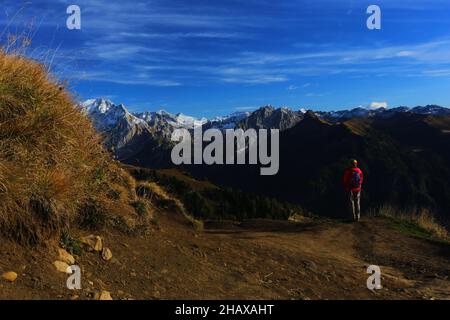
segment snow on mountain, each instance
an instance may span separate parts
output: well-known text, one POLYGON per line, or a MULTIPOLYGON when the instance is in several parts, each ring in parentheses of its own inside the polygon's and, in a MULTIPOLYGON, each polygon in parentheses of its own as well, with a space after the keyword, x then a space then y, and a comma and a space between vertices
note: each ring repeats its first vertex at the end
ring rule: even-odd
POLYGON ((250 116, 251 112, 243 112, 239 111, 226 116, 218 116, 207 122, 204 126, 206 128, 213 128, 221 130, 232 129, 236 128, 238 125, 238 123, 250 116))
POLYGON ((89 116, 97 130, 102 131, 109 130, 113 128, 118 125, 121 121, 126 120, 129 125, 144 125, 145 121, 136 117, 129 112, 123 104, 116 105, 108 99, 91 99, 84 102, 81 105, 82 112, 89 116))
POLYGON ((170 147, 172 134, 175 129, 183 128, 191 130, 197 125, 201 125, 204 131, 211 128, 222 130, 239 128, 246 129, 250 128, 257 129, 276 129, 285 130, 291 128, 304 119, 307 114, 312 114, 319 118, 332 123, 336 123, 355 118, 376 117, 388 118, 400 113, 408 113, 439 116, 444 115, 450 115, 450 109, 434 105, 416 107, 411 109, 407 107, 389 108, 368 108, 358 107, 350 110, 330 111, 309 111, 302 109, 295 111, 289 108, 275 108, 269 105, 252 112, 236 112, 226 116, 216 117, 210 120, 190 116, 180 113, 172 114, 164 110, 153 112, 130 113, 123 104, 116 104, 106 99, 90 99, 78 105, 81 109, 92 121, 94 126, 104 137, 104 143, 119 159, 130 158, 139 153, 147 154, 151 148, 151 154, 158 155, 159 146, 170 147))
POLYGON ((81 111, 89 117, 97 131, 101 133, 104 138, 104 142, 107 147, 114 152, 118 158, 123 158, 136 151, 136 148, 139 148, 137 141, 142 141, 151 136, 151 132, 146 122, 130 113, 123 104, 116 105, 109 100, 103 99, 90 99, 80 104, 81 111))
POLYGON ((377 117, 388 118, 393 116, 399 113, 408 113, 426 115, 442 116, 443 115, 450 115, 450 109, 444 107, 433 105, 429 105, 425 106, 419 106, 411 109, 407 107, 388 108, 380 107, 375 109, 371 108, 371 109, 359 107, 349 110, 333 111, 325 112, 321 111, 315 113, 320 118, 333 123, 349 120, 354 118, 377 117))
POLYGON ((160 110, 156 112, 149 112, 135 113, 134 115, 138 118, 143 120, 148 123, 151 127, 164 125, 168 126, 168 129, 175 129, 179 128, 192 129, 196 125, 202 125, 209 121, 205 118, 200 118, 200 119, 180 113, 174 115, 164 110, 160 110))
MULTIPOLYGON (((302 108, 297 111, 284 107, 277 109, 270 105, 261 108, 252 112, 235 112, 225 116, 218 116, 210 120, 203 118, 198 118, 180 113, 172 114, 164 110, 153 112, 130 113, 123 104, 117 105, 107 99, 90 99, 81 104, 82 109, 93 121, 95 127, 101 132, 109 131, 119 126, 123 132, 132 128, 135 132, 149 130, 153 133, 170 140, 171 133, 177 128, 193 129, 195 125, 201 125, 205 129, 214 128, 222 130, 239 127, 270 128, 278 128, 282 130, 292 127, 302 119, 307 110, 302 108)), ((398 113, 409 113, 428 115, 450 115, 450 109, 434 105, 420 106, 411 109, 406 107, 388 108, 381 107, 377 108, 370 108, 358 107, 353 109, 336 111, 315 111, 314 113, 320 118, 333 123, 344 121, 355 118, 374 117, 390 117, 398 113)), ((127 134, 120 132, 122 136, 127 134)))
POLYGON ((418 114, 429 115, 438 115, 436 116, 445 115, 450 115, 450 109, 443 107, 435 105, 428 105, 426 106, 418 106, 410 110, 410 112, 418 114))
POLYGON ((205 124, 208 120, 206 118, 202 118, 198 119, 194 117, 188 116, 181 113, 179 113, 175 115, 176 122, 172 124, 175 125, 177 125, 183 127, 189 127, 189 128, 194 126, 201 125, 205 124))

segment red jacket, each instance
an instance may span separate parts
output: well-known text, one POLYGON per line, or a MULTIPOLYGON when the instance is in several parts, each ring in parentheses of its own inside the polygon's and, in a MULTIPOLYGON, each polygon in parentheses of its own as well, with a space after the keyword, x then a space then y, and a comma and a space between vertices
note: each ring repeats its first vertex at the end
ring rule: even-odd
POLYGON ((350 190, 353 192, 360 192, 363 181, 363 173, 359 168, 355 167, 348 167, 344 172, 343 180, 344 188, 346 192, 350 192, 350 190), (358 172, 360 175, 360 183, 359 187, 353 188, 351 186, 351 181, 353 172, 358 172))

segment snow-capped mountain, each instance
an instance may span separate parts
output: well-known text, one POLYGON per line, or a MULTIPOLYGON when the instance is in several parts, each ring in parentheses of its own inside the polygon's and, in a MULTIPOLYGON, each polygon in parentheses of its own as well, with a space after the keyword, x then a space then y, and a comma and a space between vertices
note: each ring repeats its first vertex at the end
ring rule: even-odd
POLYGON ((172 123, 173 126, 177 126, 187 128, 192 128, 195 126, 200 126, 205 124, 208 120, 209 119, 203 118, 197 119, 197 118, 190 116, 185 115, 181 113, 179 113, 175 115, 175 122, 172 123))
MULTIPOLYGON (((97 131, 104 137, 104 143, 107 148, 113 152, 117 159, 123 160, 142 157, 142 152, 152 150, 156 158, 160 159, 168 156, 158 154, 160 150, 166 150, 172 143, 170 139, 172 133, 175 129, 184 128, 189 130, 193 129, 195 125, 204 125, 209 121, 205 118, 199 119, 179 113, 174 115, 163 110, 152 112, 132 113, 122 104, 116 104, 109 100, 100 98, 87 100, 79 105, 80 110, 89 117, 97 131)), ((154 158, 146 160, 153 161, 154 158)))
MULTIPOLYGON (((201 125, 204 129, 215 128, 222 130, 237 128, 252 128, 256 129, 267 128, 276 128, 282 130, 289 129, 302 120, 308 110, 301 108, 297 111, 285 107, 281 108, 275 108, 270 105, 265 106, 252 112, 236 112, 226 116, 219 116, 209 120, 205 118, 198 118, 180 113, 172 114, 163 110, 152 112, 130 113, 123 104, 117 105, 107 99, 90 99, 81 104, 82 109, 92 120, 97 130, 103 133, 113 134, 117 136, 109 138, 110 143, 119 148, 126 144, 130 137, 130 131, 132 136, 147 131, 154 135, 170 140, 171 133, 176 129, 181 128, 191 130, 197 125, 201 125)), ((434 105, 428 105, 411 108, 405 107, 389 108, 378 108, 374 109, 359 107, 350 110, 330 111, 312 111, 321 119, 333 123, 345 121, 355 118, 376 117, 386 118, 401 113, 408 113, 426 115, 450 115, 450 109, 434 105)))
POLYGON ((238 127, 245 129, 251 128, 256 129, 274 129, 285 130, 291 128, 303 119, 304 114, 300 111, 294 111, 288 108, 280 108, 276 109, 270 105, 261 108, 255 111, 242 120, 238 123, 238 127))
POLYGON ((412 113, 426 115, 432 115, 439 116, 446 115, 450 115, 450 109, 435 105, 429 105, 425 106, 419 106, 414 108, 409 111, 412 113))
POLYGON ((320 111, 315 112, 318 117, 329 122, 334 123, 341 122, 356 118, 367 118, 375 117, 388 118, 393 116, 397 114, 405 113, 425 115, 442 116, 446 115, 450 115, 450 109, 443 107, 435 105, 428 105, 426 106, 420 106, 412 108, 404 107, 405 106, 394 108, 382 108, 372 109, 364 108, 360 107, 349 110, 333 111, 326 112, 320 111))
POLYGON ((373 109, 361 108, 363 107, 359 107, 349 110, 345 110, 325 112, 315 112, 318 117, 331 122, 339 122, 349 120, 354 118, 358 118, 371 117, 384 112, 386 110, 383 108, 373 109))
POLYGON ((176 120, 173 115, 172 115, 162 110, 155 112, 149 112, 135 113, 134 115, 138 118, 142 120, 155 132, 159 132, 161 136, 165 137, 166 139, 170 139, 170 136, 174 128, 172 124, 177 121, 176 120))
POLYGON ((164 165, 170 160, 170 151, 172 144, 171 135, 174 130, 181 128, 192 130, 194 126, 201 125, 203 130, 214 128, 221 130, 240 128, 245 130, 250 128, 257 129, 279 129, 283 131, 295 126, 306 118, 316 117, 330 123, 337 123, 356 118, 373 118, 377 117, 385 119, 400 114, 416 114, 426 116, 450 116, 450 109, 434 105, 411 108, 406 107, 369 109, 360 107, 349 110, 333 111, 314 111, 303 109, 297 111, 287 108, 275 108, 269 105, 252 112, 237 112, 226 116, 216 117, 210 120, 203 118, 197 118, 180 113, 172 114, 163 110, 152 112, 130 113, 123 104, 117 104, 105 99, 92 99, 81 103, 79 107, 92 121, 94 126, 104 137, 105 144, 115 155, 119 159, 131 163, 144 166, 158 162, 164 165))
POLYGON ((205 129, 212 128, 223 130, 229 129, 233 129, 237 127, 239 123, 245 119, 250 116, 251 112, 235 112, 227 116, 218 116, 205 123, 204 127, 205 129))
POLYGON ((183 113, 173 114, 169 113, 164 110, 161 110, 156 112, 149 112, 135 113, 134 116, 146 122, 150 128, 160 131, 162 135, 170 139, 170 136, 173 130, 182 128, 187 129, 192 129, 196 126, 202 126, 209 121, 205 118, 200 119, 182 114, 183 113))
POLYGON ((174 115, 169 113, 164 110, 161 110, 156 112, 149 112, 137 113, 133 114, 138 118, 141 119, 150 124, 159 123, 163 122, 175 128, 192 128, 196 125, 202 125, 209 121, 205 118, 200 119, 180 113, 174 115))
POLYGON ((116 105, 109 100, 103 99, 91 99, 80 104, 81 111, 89 117, 97 131, 103 135, 105 144, 109 149, 113 151, 118 158, 125 158, 136 151, 136 148, 139 148, 139 143, 151 136, 152 132, 146 122, 130 113, 123 104, 116 105))
POLYGON ((132 114, 127 110, 123 104, 116 105, 109 100, 103 99, 93 99, 85 101, 81 105, 82 111, 89 116, 97 130, 102 131, 110 130, 114 128, 118 125, 124 120, 126 120, 128 125, 132 126, 135 125, 139 126, 139 125, 143 126, 146 122, 132 114))

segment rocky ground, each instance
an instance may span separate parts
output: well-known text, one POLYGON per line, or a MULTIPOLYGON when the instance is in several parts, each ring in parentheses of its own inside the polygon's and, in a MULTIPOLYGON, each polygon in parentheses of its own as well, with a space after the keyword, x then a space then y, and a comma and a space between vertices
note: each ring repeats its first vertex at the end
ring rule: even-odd
POLYGON ((79 255, 73 256, 62 250, 57 243, 49 243, 46 248, 25 248, 6 240, 0 241, 0 299, 228 299, 450 299, 450 245, 413 238, 402 234, 392 228, 389 219, 365 219, 358 224, 324 221, 296 222, 267 221, 263 220, 245 222, 239 225, 231 222, 206 223, 204 230, 194 230, 182 217, 167 213, 160 213, 157 217, 157 222, 147 234, 139 236, 127 236, 115 231, 104 231, 97 237, 89 237, 89 232, 80 232, 77 237, 83 239, 85 250, 79 255), (81 290, 68 290, 65 283, 69 275, 63 272, 73 262, 81 268, 81 290), (372 291, 367 289, 366 282, 369 275, 366 271, 369 265, 379 265, 382 273, 382 289, 372 291))

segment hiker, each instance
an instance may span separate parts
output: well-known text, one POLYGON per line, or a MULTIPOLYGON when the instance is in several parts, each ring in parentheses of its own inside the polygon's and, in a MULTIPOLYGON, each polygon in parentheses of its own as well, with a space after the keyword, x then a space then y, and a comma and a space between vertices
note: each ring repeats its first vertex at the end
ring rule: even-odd
POLYGON ((362 171, 358 168, 358 164, 357 160, 353 159, 350 162, 350 166, 344 172, 343 183, 344 181, 344 188, 349 198, 350 202, 350 206, 354 221, 360 221, 360 203, 361 189, 363 181, 363 175, 362 171))

